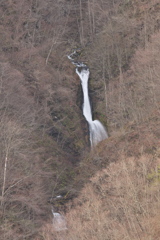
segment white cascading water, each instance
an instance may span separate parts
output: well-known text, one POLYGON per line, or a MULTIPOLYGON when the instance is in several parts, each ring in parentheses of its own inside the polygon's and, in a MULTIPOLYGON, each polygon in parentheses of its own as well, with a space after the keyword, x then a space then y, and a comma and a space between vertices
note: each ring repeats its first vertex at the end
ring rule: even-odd
POLYGON ((68 56, 68 57, 72 62, 73 64, 77 66, 76 71, 81 81, 82 88, 83 92, 84 103, 83 104, 83 114, 89 125, 90 138, 90 142, 92 147, 96 146, 99 142, 109 137, 104 127, 99 120, 92 120, 92 114, 90 102, 89 100, 88 87, 89 72, 89 68, 83 63, 75 62, 72 56, 76 54, 76 51, 73 51, 75 52, 68 56))
POLYGON ((67 230, 66 221, 64 217, 64 216, 59 213, 54 212, 52 208, 53 220, 53 224, 54 230, 58 232, 61 231, 67 230))

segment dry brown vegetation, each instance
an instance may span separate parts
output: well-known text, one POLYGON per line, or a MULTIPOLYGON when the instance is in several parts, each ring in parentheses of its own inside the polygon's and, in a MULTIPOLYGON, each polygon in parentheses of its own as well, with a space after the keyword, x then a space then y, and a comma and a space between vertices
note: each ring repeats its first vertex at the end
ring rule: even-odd
POLYGON ((129 121, 133 121, 139 123, 144 121, 150 118, 150 116, 159 111, 159 105, 160 101, 159 94, 160 89, 159 88, 159 66, 160 60, 159 55, 160 43, 159 45, 160 34, 158 33, 151 38, 151 43, 148 43, 144 51, 141 49, 137 50, 131 62, 131 68, 125 73, 122 72, 115 83, 109 83, 108 86, 109 91, 107 91, 108 114, 109 118, 111 117, 115 124, 123 126, 129 121), (118 94, 113 96, 113 92, 118 94), (112 113, 112 109, 114 109, 114 113, 112 113), (116 103, 114 101, 116 97, 116 103))
POLYGON ((0 239, 7 240, 19 240, 88 239, 114 239, 143 240, 158 239, 159 233, 159 134, 160 77, 160 59, 159 55, 160 45, 160 20, 159 16, 160 5, 159 0, 134 0, 82 0, 76 1, 61 0, 57 1, 29 0, 0 0, 0 6, 0 179, 0 239), (91 71, 90 81, 92 102, 94 103, 94 117, 101 120, 107 127, 111 137, 99 145, 93 152, 89 154, 88 129, 81 112, 81 94, 80 82, 76 77, 74 68, 67 58, 67 54, 80 47, 79 59, 87 62, 91 71), (68 224, 68 231, 57 233, 53 229, 51 209, 52 205, 59 212, 67 211, 66 216, 68 224), (65 206, 66 202, 77 195, 81 196, 65 206), (55 202, 55 196, 60 194, 64 197, 60 200, 55 202))
POLYGON ((90 154, 90 157, 81 163, 81 170, 84 178, 88 174, 93 175, 85 186, 81 192, 80 196, 69 203, 66 216, 68 230, 64 232, 55 233, 51 224, 44 225, 42 232, 43 238, 49 240, 53 238, 58 240, 61 239, 97 239, 101 240, 108 239, 120 240, 124 239, 131 240, 142 240, 159 239, 159 233, 160 193, 160 175, 159 171, 160 161, 160 150, 159 145, 160 123, 159 118, 155 117, 150 120, 150 127, 147 123, 140 126, 132 125, 128 131, 115 137, 112 137, 99 146, 95 152, 90 154), (94 174, 96 169, 103 169, 94 174))
POLYGON ((74 174, 73 170, 73 164, 79 157, 80 150, 84 147, 82 130, 80 132, 79 107, 75 102, 77 85, 72 75, 73 71, 67 59, 63 44, 66 40, 65 35, 67 28, 67 21, 68 15, 64 16, 65 4, 54 1, 53 3, 41 1, 0 1, 0 66, 0 190, 0 238, 5 240, 10 239, 34 239, 39 229, 47 219, 50 219, 51 213, 51 205, 55 196, 60 193, 65 195, 72 186, 71 182, 74 174), (74 125, 79 124, 79 130, 74 125))
POLYGON ((160 226, 159 223, 160 203, 159 198, 160 194, 159 175, 159 164, 160 159, 157 155, 153 158, 149 155, 143 155, 139 158, 127 158, 122 156, 118 158, 116 163, 112 163, 104 170, 96 174, 96 176, 90 179, 90 183, 86 185, 82 192, 80 197, 74 201, 74 209, 71 209, 67 215, 68 223, 68 228, 69 228, 66 239, 93 239, 98 240, 110 239, 118 240, 125 239, 130 240, 139 239, 144 240, 155 239, 159 239, 159 230, 160 226))
POLYGON ((116 127, 124 127, 128 121, 132 121, 141 122, 149 116, 151 111, 157 110, 157 104, 159 100, 158 92, 159 70, 158 57, 159 47, 159 21, 159 10, 160 6, 158 1, 117 1, 112 10, 112 14, 108 11, 106 14, 107 21, 103 24, 103 30, 96 35, 96 38, 90 46, 88 46, 86 50, 89 57, 87 59, 91 69, 91 84, 93 92, 90 96, 93 96, 94 106, 94 112, 95 116, 100 116, 101 120, 105 123, 107 118, 107 123, 110 132, 114 131, 116 127), (101 98, 101 102, 97 100, 101 98))

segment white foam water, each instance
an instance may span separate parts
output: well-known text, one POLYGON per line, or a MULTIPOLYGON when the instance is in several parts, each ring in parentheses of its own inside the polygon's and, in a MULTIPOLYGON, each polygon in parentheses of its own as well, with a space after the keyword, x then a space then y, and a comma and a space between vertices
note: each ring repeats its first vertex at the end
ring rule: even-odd
POLYGON ((85 118, 89 125, 90 138, 90 142, 92 147, 96 146, 99 142, 109 137, 106 131, 106 130, 102 124, 99 120, 93 120, 92 117, 91 105, 90 103, 88 91, 89 70, 89 69, 84 63, 76 62, 74 61, 73 57, 76 53, 76 51, 75 51, 70 55, 68 57, 72 62, 73 64, 77 66, 76 71, 76 72, 79 77, 80 78, 83 92, 83 100, 84 98, 83 105, 83 114, 85 118))
POLYGON ((84 103, 83 104, 83 114, 89 125, 90 139, 91 146, 95 146, 96 145, 101 141, 109 137, 104 127, 100 121, 98 120, 92 120, 92 116, 91 107, 89 99, 88 88, 89 70, 90 69, 84 69, 82 68, 80 73, 77 68, 76 70, 76 74, 77 73, 81 81, 82 88, 83 92, 84 103))
POLYGON ((63 216, 59 213, 57 213, 52 210, 53 218, 53 224, 54 230, 58 232, 61 231, 67 230, 66 224, 66 220, 65 220, 64 216, 63 216))

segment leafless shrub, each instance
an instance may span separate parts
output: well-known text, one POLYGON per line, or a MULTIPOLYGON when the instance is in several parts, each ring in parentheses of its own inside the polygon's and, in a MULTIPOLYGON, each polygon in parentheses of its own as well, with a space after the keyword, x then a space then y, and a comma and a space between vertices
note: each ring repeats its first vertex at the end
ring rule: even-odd
POLYGON ((81 197, 75 201, 75 208, 70 210, 70 211, 67 215, 69 231, 66 239, 114 239, 118 240, 125 239, 149 239, 152 237, 157 236, 159 230, 156 226, 159 221, 159 213, 160 209, 159 196, 160 192, 159 183, 155 185, 156 184, 148 182, 148 177, 151 170, 151 165, 156 170, 156 166, 159 162, 159 158, 153 163, 148 156, 144 156, 137 160, 131 158, 123 159, 119 162, 111 164, 101 172, 98 173, 92 178, 91 183, 87 184, 82 192, 81 197))

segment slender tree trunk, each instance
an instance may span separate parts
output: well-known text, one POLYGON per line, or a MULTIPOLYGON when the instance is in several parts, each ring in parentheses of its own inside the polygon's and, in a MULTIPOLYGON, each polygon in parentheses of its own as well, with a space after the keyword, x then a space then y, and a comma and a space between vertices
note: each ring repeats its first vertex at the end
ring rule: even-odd
POLYGON ((88 16, 89 22, 90 32, 91 38, 93 41, 93 30, 92 23, 91 10, 91 5, 90 0, 88 0, 88 16))
POLYGON ((92 31, 94 35, 95 33, 95 1, 93 0, 92 5, 92 31))
POLYGON ((105 99, 106 111, 106 115, 107 113, 107 88, 105 78, 106 78, 105 73, 105 56, 103 56, 103 76, 104 90, 105 99))
POLYGON ((84 33, 83 24, 83 20, 82 7, 82 1, 80 0, 80 41, 83 46, 84 40, 84 33))
POLYGON ((2 190, 1 203, 1 207, 3 205, 4 199, 5 190, 6 182, 7 169, 8 159, 8 150, 5 157, 5 160, 4 170, 3 179, 3 183, 2 190))

